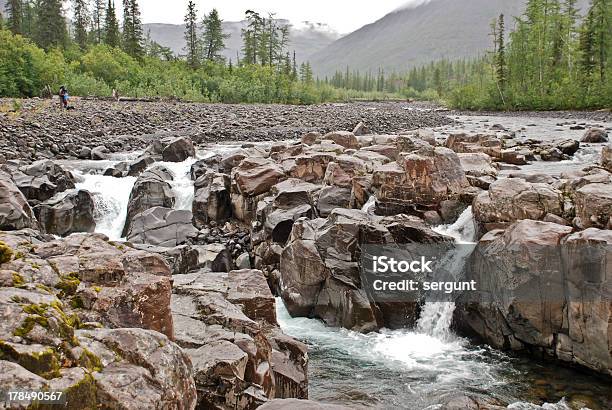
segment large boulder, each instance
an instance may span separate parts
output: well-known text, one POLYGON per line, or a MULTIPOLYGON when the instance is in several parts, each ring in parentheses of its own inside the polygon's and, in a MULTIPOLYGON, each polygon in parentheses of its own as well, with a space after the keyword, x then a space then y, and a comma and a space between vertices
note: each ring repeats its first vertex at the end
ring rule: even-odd
POLYGON ((459 153, 458 156, 462 167, 466 174, 474 177, 491 176, 497 176, 498 170, 493 164, 491 157, 489 155, 482 153, 459 153))
POLYGON ((591 183, 580 188, 574 193, 575 208, 577 220, 575 222, 581 229, 592 227, 607 229, 612 229, 612 184, 608 183, 591 183))
POLYGON ((401 153, 397 161, 377 167, 374 171, 372 186, 377 189, 376 195, 377 201, 377 213, 387 215, 410 212, 417 206, 432 208, 438 208, 441 201, 459 198, 462 191, 469 187, 469 183, 463 170, 459 159, 455 153, 449 149, 441 147, 433 148, 427 144, 429 148, 421 148, 417 151, 409 153, 401 153))
POLYGON ((351 200, 351 189, 334 186, 328 186, 321 189, 317 203, 317 208, 321 217, 327 217, 335 208, 350 208, 351 200))
POLYGON ((232 206, 232 215, 241 221, 250 223, 255 219, 258 201, 264 198, 272 187, 285 178, 284 173, 280 166, 271 160, 257 157, 244 159, 237 167, 233 168, 231 180, 232 180, 231 194, 232 206))
POLYGON ((163 161, 170 162, 180 162, 184 161, 190 157, 195 157, 195 148, 191 139, 184 137, 178 137, 176 138, 170 138, 162 139, 162 143, 163 147, 161 152, 163 161))
POLYGON ((607 133, 604 129, 600 128, 589 128, 585 133, 581 139, 581 142, 590 143, 604 143, 608 141, 608 137, 607 133))
POLYGON ((194 185, 195 193, 192 208, 194 223, 197 227, 201 228, 210 223, 211 221, 220 224, 225 222, 231 218, 231 197, 230 192, 231 184, 229 175, 212 172, 208 172, 197 179, 194 185))
POLYGON ((608 171, 612 172, 612 144, 605 146, 602 151, 602 157, 601 162, 602 166, 608 170, 608 171))
POLYGON ((503 145, 502 141, 497 136, 484 134, 472 134, 458 133, 449 135, 446 141, 446 147, 447 147, 458 153, 484 153, 495 158, 500 158, 503 145))
POLYGON ((289 312, 293 316, 320 318, 331 326, 338 326, 362 332, 373 331, 383 326, 394 327, 404 327, 416 324, 417 301, 402 303, 378 304, 370 298, 362 285, 360 267, 363 245, 388 245, 414 243, 441 243, 450 239, 431 231, 419 218, 398 215, 387 218, 369 215, 363 211, 338 208, 332 211, 328 218, 308 220, 303 218, 295 222, 289 242, 282 252, 280 261, 281 295, 289 312))
POLYGON ((272 161, 262 158, 245 158, 240 165, 232 170, 232 180, 236 185, 238 192, 244 196, 253 197, 268 192, 270 188, 280 181, 284 176, 282 169, 272 161))
POLYGON ((548 214, 563 216, 563 197, 561 192, 544 183, 530 183, 520 178, 505 178, 492 183, 489 190, 481 193, 476 197, 473 203, 473 210, 475 218, 485 231, 506 227, 516 221, 524 219, 541 220, 548 214))
POLYGON ((70 193, 62 197, 53 198, 37 205, 33 209, 43 232, 56 235, 63 236, 79 232, 94 232, 96 225, 94 217, 95 206, 93 196, 89 191, 81 190, 70 193))
POLYGON ((181 245, 174 247, 163 247, 145 244, 135 244, 131 244, 135 249, 146 250, 146 251, 158 254, 164 258, 170 267, 173 275, 181 274, 185 274, 200 267, 200 253, 198 247, 187 245, 181 245))
POLYGON ((477 291, 464 294, 458 305, 457 323, 467 332, 479 337, 496 348, 540 352, 568 362, 573 362, 607 374, 612 374, 612 354, 609 349, 611 334, 612 303, 606 295, 610 288, 608 273, 612 241, 612 231, 602 231, 594 228, 572 234, 572 227, 532 220, 523 220, 513 224, 505 231, 491 231, 481 239, 470 261, 466 280, 475 280, 478 285, 477 291))
POLYGON ((25 230, 0 234, 0 240, 11 250, 14 257, 0 260, 0 384, 5 388, 59 391, 65 392, 68 408, 114 408, 193 409, 197 400, 190 360, 173 341, 173 324, 170 309, 171 281, 168 265, 157 255, 108 242, 101 234, 75 234, 63 239, 46 242, 46 238, 25 230))
POLYGON ((31 208, 23 194, 15 184, 10 176, 0 170, 0 230, 17 230, 25 228, 36 227, 37 223, 31 208))
POLYGON ((366 168, 365 161, 355 157, 346 155, 340 155, 328 164, 324 178, 324 183, 328 185, 333 185, 344 188, 350 188, 352 185, 352 179, 357 176, 362 176, 367 173, 366 168))
POLYGON ((154 207, 136 215, 133 219, 126 237, 130 242, 167 247, 173 247, 187 243, 197 237, 199 231, 192 225, 192 212, 184 210, 174 210, 169 208, 159 207, 154 207))
POLYGON ((282 162, 282 166, 290 177, 300 179, 306 182, 315 183, 319 183, 323 181, 327 168, 328 164, 335 158, 334 154, 319 152, 308 152, 282 162))
POLYGON ((316 214, 315 202, 314 197, 319 187, 313 184, 290 178, 274 186, 271 191, 271 195, 260 202, 257 211, 257 219, 264 228, 265 237, 270 239, 274 242, 284 244, 288 239, 295 221, 302 217, 313 218, 316 214))
POLYGON ((283 334, 276 324, 275 300, 261 271, 253 270, 244 270, 222 273, 201 271, 186 275, 175 276, 175 287, 172 304, 176 326, 177 340, 191 358, 198 392, 199 405, 203 408, 254 408, 273 398, 307 397, 307 351, 304 345, 283 334))
POLYGON ((169 182, 173 177, 169 170, 164 167, 158 166, 144 172, 137 179, 131 191, 128 206, 126 221, 123 231, 122 236, 127 236, 134 218, 137 215, 148 209, 155 207, 161 207, 172 208, 175 203, 175 195, 169 182))
POLYGON ((32 163, 31 165, 20 167, 17 171, 13 173, 13 178, 16 184, 30 202, 34 204, 50 199, 56 194, 75 187, 75 180, 72 174, 50 160, 42 160, 32 163))
POLYGON ((320 138, 323 140, 328 140, 332 141, 336 144, 340 145, 345 148, 350 149, 359 149, 359 143, 356 137, 352 132, 342 131, 334 131, 326 134, 320 138))

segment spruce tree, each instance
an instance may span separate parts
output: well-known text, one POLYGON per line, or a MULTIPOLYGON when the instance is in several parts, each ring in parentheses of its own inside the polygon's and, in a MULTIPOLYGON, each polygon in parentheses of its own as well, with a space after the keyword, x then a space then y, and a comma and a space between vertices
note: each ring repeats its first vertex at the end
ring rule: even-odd
POLYGON ((103 27, 105 7, 105 0, 94 0, 93 6, 92 21, 92 40, 94 44, 98 44, 102 43, 103 39, 103 27))
POLYGON ((73 0, 73 19, 74 35, 74 39, 76 43, 81 49, 85 49, 87 45, 88 36, 87 29, 89 22, 88 9, 87 5, 86 0, 73 0))
POLYGON ((43 48, 47 50, 54 47, 62 47, 66 45, 67 41, 67 31, 65 18, 62 12, 62 0, 39 0, 37 7, 37 23, 34 31, 36 43, 43 48))
POLYGON ((595 19, 593 9, 591 9, 586 16, 581 30, 579 42, 580 69, 583 86, 588 86, 591 82, 593 73, 596 67, 595 56, 595 19))
POLYGON ((36 6, 33 0, 22 0, 22 5, 23 15, 22 26, 23 34, 29 37, 34 37, 34 32, 36 13, 36 6))
POLYGON ((501 14, 498 19, 497 37, 497 48, 495 66, 496 75, 500 90, 502 93, 505 89, 507 79, 506 74, 506 66, 505 43, 505 27, 504 16, 505 15, 501 14))
POLYGON ((118 20, 117 20, 114 2, 113 0, 108 0, 108 3, 105 14, 104 35, 104 43, 112 47, 120 47, 120 36, 118 20))
POLYGON ((225 48, 225 40, 230 36, 223 32, 222 22, 216 9, 213 9, 209 15, 205 16, 203 22, 202 21, 203 29, 202 40, 204 48, 203 53, 205 59, 209 61, 223 62, 224 60, 222 53, 225 48))
POLYGON ((263 20, 259 14, 251 10, 247 10, 246 13, 247 27, 242 30, 243 50, 243 56, 242 62, 246 64, 257 64, 259 45, 261 41, 263 29, 263 20))
POLYGON ((23 5, 22 0, 9 0, 6 4, 7 20, 8 18, 7 24, 8 28, 15 34, 23 34, 23 5))
POLYGON ((185 16, 185 31, 184 36, 186 43, 185 47, 187 63, 194 69, 198 67, 200 63, 200 49, 197 31, 197 11, 195 3, 190 0, 187 6, 187 13, 185 16))
POLYGON ((144 56, 144 38, 140 12, 137 0, 123 0, 124 9, 123 40, 123 48, 125 52, 131 56, 139 59, 144 56))
POLYGON ((606 77, 606 67, 612 41, 612 0, 593 0, 592 3, 591 9, 593 13, 593 30, 595 50, 595 58, 600 81, 603 83, 606 77))

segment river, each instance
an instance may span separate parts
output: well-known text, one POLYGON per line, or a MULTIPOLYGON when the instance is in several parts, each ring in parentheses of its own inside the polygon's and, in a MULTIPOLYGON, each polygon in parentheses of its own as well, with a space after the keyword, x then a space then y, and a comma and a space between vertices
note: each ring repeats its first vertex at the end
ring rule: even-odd
MULTIPOLYGON (((452 302, 426 304, 417 329, 389 330, 366 334, 327 327, 321 322, 313 319, 290 317, 281 299, 277 299, 277 312, 280 325, 285 332, 309 345, 310 399, 361 407, 415 409, 438 409, 451 398, 466 395, 498 400, 516 409, 533 409, 537 408, 562 409, 577 408, 612 409, 612 395, 609 381, 569 368, 531 358, 508 355, 485 346, 476 345, 454 333, 450 327, 454 306, 452 302)), ((79 180, 76 188, 90 190, 95 196, 97 231, 119 241, 126 216, 130 192, 135 182, 135 177, 116 178, 101 175, 105 168, 120 161, 136 157, 140 153, 133 153, 106 161, 66 161, 79 180)), ((162 163, 175 175, 172 184, 176 199, 175 209, 189 209, 193 198, 193 183, 189 176, 189 170, 196 158, 180 163, 162 163)), ((539 162, 524 169, 535 172, 545 170, 556 173, 593 162, 599 153, 595 148, 587 148, 572 160, 553 164, 539 162)), ((436 228, 441 232, 453 237, 459 242, 468 241, 473 234, 471 214, 469 208, 455 224, 436 228)), ((514 118, 459 118, 477 129, 486 121, 516 125, 522 120, 514 118)), ((532 130, 527 135, 551 130, 553 120, 540 127, 521 127, 532 130)), ((228 146, 199 152, 197 157, 204 157, 228 146)), ((523 119, 524 124, 533 119, 523 119)))

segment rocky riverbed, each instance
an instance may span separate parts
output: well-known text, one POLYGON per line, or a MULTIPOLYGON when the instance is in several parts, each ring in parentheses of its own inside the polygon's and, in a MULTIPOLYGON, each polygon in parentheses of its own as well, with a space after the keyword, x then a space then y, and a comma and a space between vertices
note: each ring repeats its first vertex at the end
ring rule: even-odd
POLYGON ((0 389, 65 390, 69 408, 197 408, 208 409, 375 407, 426 408, 533 408, 549 401, 554 408, 610 408, 612 373, 610 279, 612 248, 612 147, 608 142, 612 125, 606 113, 536 116, 445 113, 428 106, 403 103, 372 103, 302 107, 77 101, 75 110, 61 112, 44 100, 23 101, 19 111, 0 114, 0 137, 6 141, 0 159, 0 389), (442 303, 419 300, 389 303, 373 299, 361 274, 364 252, 371 244, 398 248, 409 244, 450 247, 469 242, 475 250, 459 273, 482 284, 479 290, 442 303))
POLYGON ((275 141, 299 138, 310 130, 324 133, 335 130, 352 129, 361 121, 366 123, 370 131, 381 134, 425 127, 432 127, 452 123, 447 117, 432 110, 423 108, 428 106, 388 103, 328 104, 305 106, 283 105, 248 105, 198 104, 175 102, 119 102, 74 99, 74 110, 62 111, 56 103, 49 100, 32 99, 16 103, 8 99, 0 99, 0 138, 3 142, 3 155, 8 159, 91 158, 91 149, 102 146, 109 152, 122 152, 146 148, 150 140, 166 136, 187 136, 197 144, 208 143, 275 141))

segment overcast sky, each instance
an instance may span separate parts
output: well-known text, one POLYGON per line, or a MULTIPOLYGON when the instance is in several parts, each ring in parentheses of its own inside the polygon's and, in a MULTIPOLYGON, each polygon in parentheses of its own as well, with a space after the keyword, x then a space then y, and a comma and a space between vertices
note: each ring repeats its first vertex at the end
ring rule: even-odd
MULTIPOLYGON (((347 33, 355 30, 366 24, 371 23, 403 5, 407 3, 423 0, 274 0, 195 0, 200 16, 204 11, 209 12, 213 7, 218 9, 222 18, 227 21, 238 21, 243 19, 245 11, 249 8, 259 12, 267 13, 268 11, 275 12, 277 17, 288 19, 295 24, 305 21, 329 24, 332 28, 341 33, 347 33)), ((165 23, 182 24, 187 0, 139 0, 144 23, 165 23)), ((120 8, 121 0, 116 0, 116 5, 120 8)))

